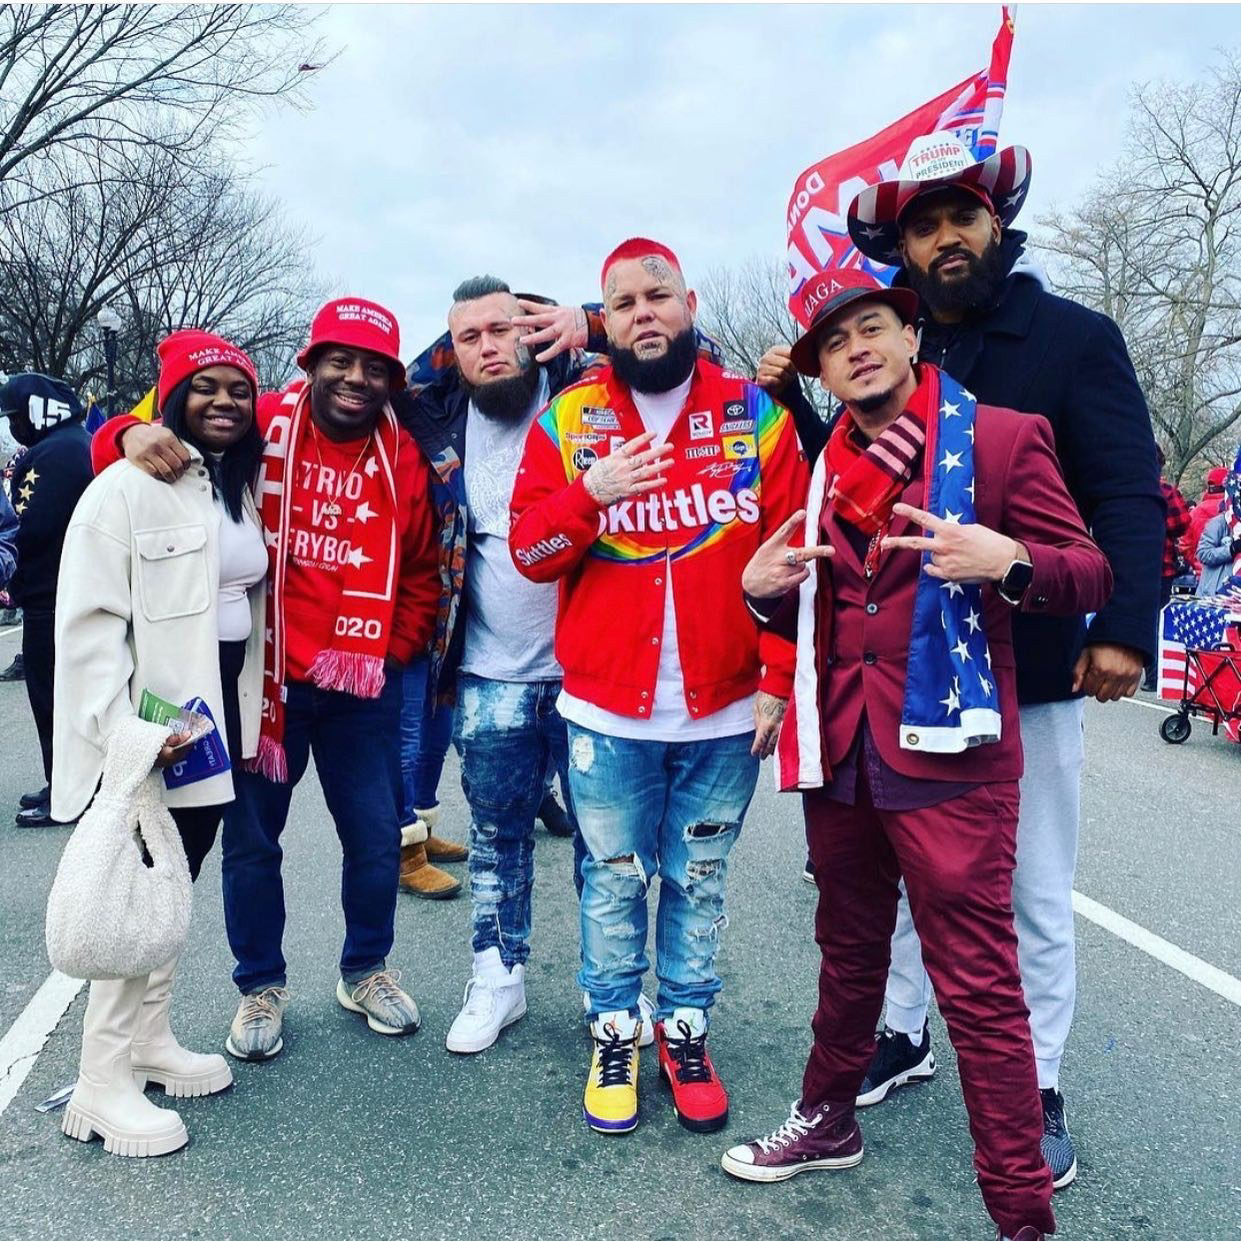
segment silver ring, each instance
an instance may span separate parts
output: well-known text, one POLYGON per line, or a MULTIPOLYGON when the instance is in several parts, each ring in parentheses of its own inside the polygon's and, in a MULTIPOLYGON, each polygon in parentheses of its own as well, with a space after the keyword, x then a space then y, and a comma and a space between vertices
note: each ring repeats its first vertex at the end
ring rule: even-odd
POLYGON ((794 566, 798 563, 796 551, 792 549, 790 549, 785 552, 785 558, 787 565, 794 566))

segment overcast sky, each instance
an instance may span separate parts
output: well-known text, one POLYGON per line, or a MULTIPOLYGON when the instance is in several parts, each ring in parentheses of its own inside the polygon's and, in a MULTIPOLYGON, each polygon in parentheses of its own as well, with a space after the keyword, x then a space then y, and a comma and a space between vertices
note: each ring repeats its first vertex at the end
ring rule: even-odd
MULTIPOLYGON (((428 7, 396 4, 335 6, 319 20, 319 33, 341 53, 308 87, 314 106, 304 114, 283 109, 265 119, 249 149, 268 188, 319 241, 311 260, 335 292, 370 296, 397 312, 408 357, 441 331, 451 289, 465 276, 487 272, 566 302, 597 298, 599 261, 617 241, 636 233, 654 236, 678 250, 691 284, 707 269, 785 251, 784 213, 793 181, 806 166, 858 141, 987 64, 1000 5, 529 5, 428 7)), ((1113 157, 1124 130, 1127 92, 1136 81, 1192 78, 1221 46, 1241 46, 1237 6, 1024 5, 1020 6, 1000 145, 1021 141, 1033 152, 1033 186, 1020 222, 1028 222, 1053 203, 1070 204, 1113 157)))

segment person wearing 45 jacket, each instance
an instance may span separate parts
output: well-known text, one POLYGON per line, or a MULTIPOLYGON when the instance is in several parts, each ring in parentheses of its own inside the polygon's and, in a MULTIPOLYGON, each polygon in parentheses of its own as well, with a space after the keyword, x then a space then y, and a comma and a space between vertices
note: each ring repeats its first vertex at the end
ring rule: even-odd
POLYGON ((647 887, 658 873, 656 1044, 681 1123, 698 1131, 717 1129, 727 1120, 727 1097, 706 1051, 708 1011, 721 985, 715 966, 729 857, 755 786, 760 757, 772 751, 790 686, 791 649, 777 636, 758 637, 740 595, 740 572, 755 548, 795 509, 807 477, 793 425, 785 410, 755 385, 696 356, 695 301, 672 251, 641 237, 619 245, 603 265, 604 311, 611 363, 599 374, 561 392, 531 426, 513 491, 510 547, 517 569, 534 581, 560 580, 555 652, 564 674, 558 708, 568 725, 570 790, 587 851, 582 867, 580 985, 587 996, 595 1051, 584 1099, 584 1118, 599 1133, 628 1132, 637 1124, 638 1002, 647 959, 647 887))

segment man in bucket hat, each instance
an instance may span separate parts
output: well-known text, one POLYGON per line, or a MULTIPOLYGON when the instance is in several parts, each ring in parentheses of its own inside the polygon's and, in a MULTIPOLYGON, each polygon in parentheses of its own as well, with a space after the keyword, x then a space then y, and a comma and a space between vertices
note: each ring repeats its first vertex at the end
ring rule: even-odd
POLYGON ((782 1181, 805 1170, 853 1167, 864 1154, 855 1098, 870 1061, 902 874, 907 882, 941 1008, 957 1049, 980 1189, 1001 1237, 1033 1241, 1054 1230, 1051 1179, 1040 1152, 1041 1118, 1027 1012, 1022 999, 1010 898, 1022 758, 1011 643, 1011 618, 1020 610, 1069 614, 1105 603, 1111 575, 1064 489, 1045 421, 980 404, 952 378, 927 364, 916 365, 915 298, 907 289, 883 289, 865 272, 824 274, 802 301, 811 325, 792 349, 799 370, 815 372, 844 409, 816 463, 806 506, 763 543, 747 565, 742 581, 752 610, 769 630, 796 641, 794 689, 779 740, 779 787, 803 790, 809 844, 820 894, 815 933, 822 956, 813 1046, 794 1111, 775 1131, 727 1150, 721 1164, 733 1177, 758 1182, 782 1181))
MULTIPOLYGON (((1087 625, 1084 617, 1017 614, 1013 626, 1025 762, 1013 892, 1022 980, 1030 1013, 1045 1123, 1044 1151, 1058 1189, 1075 1178, 1076 1160, 1059 1089, 1059 1070, 1073 1015, 1075 992, 1074 927, 1071 897, 1077 850, 1084 694, 1108 702, 1134 694, 1154 650, 1165 517, 1149 415, 1121 334, 1108 317, 1050 292, 1025 253, 1026 235, 1011 227, 1027 195, 1032 168, 1028 151, 1015 145, 977 163, 952 134, 935 134, 914 141, 898 179, 862 190, 848 210, 848 231, 861 252, 873 260, 902 267, 893 284, 910 288, 919 295, 920 356, 950 374, 987 403, 1040 414, 1051 423, 1057 457, 1070 493, 1113 569, 1115 592, 1087 625)), ((930 990, 906 903, 902 901, 888 986, 886 1022, 859 1103, 879 1103, 894 1086, 932 1076, 935 1067, 925 1017, 930 990)))
MULTIPOLYGON (((321 307, 297 361, 308 377, 258 399, 257 416, 266 444, 254 492, 270 553, 268 618, 261 731, 255 769, 235 771, 235 801, 225 810, 222 867, 226 926, 242 998, 225 1045, 230 1054, 246 1060, 267 1060, 280 1052, 287 991, 282 941, 285 916, 281 842, 292 795, 312 756, 343 851, 341 899, 346 929, 336 999, 383 1035, 404 1035, 419 1028, 418 1009, 386 962, 393 943, 401 842, 399 740, 402 668, 431 638, 439 589, 425 458, 393 415, 390 397, 404 388, 397 321, 388 309, 362 298, 344 296, 321 307)), ((178 473, 179 457, 161 461, 149 449, 160 428, 146 435, 124 433, 123 452, 159 477, 178 473)), ((117 454, 117 432, 95 443, 96 466, 117 454)))

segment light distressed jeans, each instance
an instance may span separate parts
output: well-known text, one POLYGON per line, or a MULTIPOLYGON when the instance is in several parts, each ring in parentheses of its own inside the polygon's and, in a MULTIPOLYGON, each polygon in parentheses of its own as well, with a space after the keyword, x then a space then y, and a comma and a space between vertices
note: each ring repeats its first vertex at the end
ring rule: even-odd
MULTIPOLYGON (((1021 782, 1013 904, 1023 991, 1028 1008, 1040 1089, 1057 1088, 1060 1066, 1073 1018, 1076 991, 1075 934, 1072 895, 1079 833, 1081 773, 1084 761, 1083 732, 1084 699, 1021 707, 1020 722, 1025 764, 1021 782)), ((922 960, 922 950, 902 885, 886 993, 886 1026, 917 1038, 922 1030, 932 990, 922 960)))
MULTIPOLYGON (((469 869, 473 924, 472 944, 475 954, 496 946, 506 968, 528 961, 534 867, 534 829, 536 813, 545 792, 545 776, 550 762, 560 772, 562 783, 567 788, 565 724, 555 707, 561 681, 504 682, 463 674, 458 677, 457 708, 454 721, 454 740, 461 757, 462 784, 471 812, 469 869)), ((573 816, 571 797, 566 810, 573 816)))
POLYGON ((719 935, 726 923, 724 903, 728 855, 737 838, 756 784, 760 761, 749 753, 754 733, 686 743, 613 738, 569 722, 569 776, 573 803, 587 852, 581 864, 582 965, 577 981, 589 997, 590 1015, 626 1009, 636 1016, 643 977, 647 969, 647 892, 656 874, 661 880, 656 929, 657 1017, 666 1018, 679 1006, 709 1010, 721 985, 715 966, 719 935))

